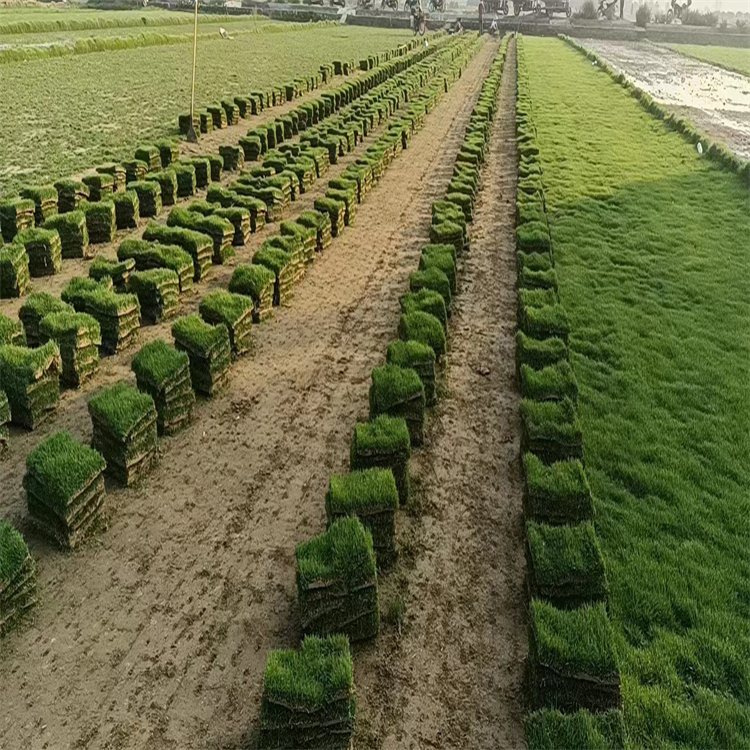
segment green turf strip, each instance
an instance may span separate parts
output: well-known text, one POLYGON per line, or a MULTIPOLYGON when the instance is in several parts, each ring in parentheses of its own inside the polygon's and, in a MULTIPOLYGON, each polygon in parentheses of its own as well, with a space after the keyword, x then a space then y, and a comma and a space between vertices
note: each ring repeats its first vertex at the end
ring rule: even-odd
POLYGON ((141 393, 133 386, 123 381, 99 391, 89 401, 89 412, 106 425, 111 433, 119 439, 126 439, 131 431, 149 411, 154 409, 154 403, 151 396, 141 393))
POLYGON ((18 572, 29 553, 26 544, 20 533, 4 520, 0 520, 0 591, 18 572))
POLYGON ((560 296, 571 324, 571 360, 579 383, 579 412, 585 438, 587 471, 597 509, 597 531, 609 574, 612 620, 623 687, 627 736, 634 747, 747 748, 750 735, 750 547, 747 543, 747 521, 750 510, 750 391, 746 372, 750 358, 750 268, 747 263, 747 241, 750 231, 747 191, 737 176, 700 157, 693 146, 649 114, 617 84, 560 41, 526 38, 525 43, 560 296))
POLYGON ((606 750, 625 750, 625 735, 622 711, 612 710, 601 713, 592 713, 583 709, 571 714, 564 714, 554 709, 542 709, 527 716, 525 721, 526 739, 529 750, 606 750))
POLYGON ((156 388, 160 388, 171 378, 189 366, 189 359, 187 354, 178 350, 174 347, 161 340, 156 340, 143 346, 133 359, 131 366, 139 381, 147 382, 156 388))

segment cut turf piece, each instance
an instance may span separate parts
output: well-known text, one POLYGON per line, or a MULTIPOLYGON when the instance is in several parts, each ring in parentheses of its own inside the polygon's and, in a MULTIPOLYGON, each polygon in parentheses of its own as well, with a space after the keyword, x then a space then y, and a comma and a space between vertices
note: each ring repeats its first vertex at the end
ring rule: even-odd
POLYGON ((154 401, 157 412, 157 427, 159 435, 172 435, 188 424, 191 419, 195 400, 190 374, 190 362, 187 354, 161 340, 157 340, 145 345, 134 357, 131 366, 136 378, 138 389, 150 396, 154 401))
POLYGON ((116 209, 113 201, 102 201, 95 203, 82 203, 80 207, 85 215, 90 244, 105 244, 113 241, 117 227, 116 222, 116 209))
POLYGON ((223 158, 217 154, 211 154, 206 157, 209 160, 211 173, 211 182, 218 182, 221 180, 221 176, 224 166, 223 158))
POLYGON ((113 190, 115 194, 125 190, 127 178, 127 170, 123 164, 111 163, 106 163, 95 168, 96 173, 112 176, 113 181, 113 190))
POLYGON ((527 267, 522 269, 519 275, 519 287, 526 289, 537 289, 535 288, 557 290, 558 286, 556 273, 553 269, 545 270, 535 270, 527 267))
POLYGON ((223 169, 226 171, 240 171, 244 165, 244 152, 240 146, 224 145, 219 147, 219 153, 223 160, 223 169))
POLYGON ((183 293, 191 290, 193 286, 194 265, 191 256, 178 245, 170 245, 133 239, 125 239, 120 244, 117 252, 119 260, 133 263, 137 271, 145 271, 153 269, 169 269, 177 274, 179 283, 179 292, 183 293))
POLYGON ((531 453, 524 453, 523 460, 525 482, 524 499, 527 516, 537 521, 552 524, 577 524, 593 518, 594 512, 592 495, 582 463, 578 461, 559 461, 547 465, 538 457, 531 453))
POLYGON ((386 566, 393 562, 396 556, 395 535, 395 515, 399 502, 398 490, 392 473, 389 469, 373 468, 342 475, 331 475, 329 489, 326 498, 326 511, 329 524, 344 516, 356 516, 372 535, 374 549, 379 565, 386 566))
POLYGON ((302 247, 302 258, 304 262, 309 263, 313 261, 317 244, 317 229, 307 226, 296 221, 282 221, 280 224, 280 231, 282 236, 288 236, 297 238, 300 242, 302 247))
POLYGON ((550 289, 520 289, 519 294, 519 328, 527 335, 537 339, 554 338, 559 338, 567 342, 569 331, 569 323, 564 307, 556 301, 545 304, 541 295, 547 295, 549 300, 556 294, 550 289))
POLYGON ((433 223, 430 227, 430 242, 434 244, 450 244, 454 247, 457 254, 463 253, 464 247, 464 231, 462 226, 454 221, 449 220, 445 220, 437 224, 433 223))
MULTIPOLYGON (((435 268, 442 272, 449 280, 449 287, 451 295, 455 294, 456 288, 456 265, 451 250, 446 250, 426 249, 429 248, 439 248, 443 246, 428 245, 423 251, 420 260, 419 268, 423 271, 429 270, 435 268)), ((431 288, 445 296, 442 290, 433 286, 426 284, 422 285, 431 288)))
POLYGON ((527 746, 529 750, 625 750, 625 727, 622 711, 613 709, 600 713, 594 713, 584 710, 580 710, 574 713, 563 713, 555 709, 541 709, 526 716, 524 721, 527 746))
POLYGON ((187 352, 190 362, 191 382, 196 392, 208 397, 212 396, 226 385, 231 359, 231 348, 228 330, 224 324, 213 326, 207 323, 198 314, 179 318, 172 326, 172 334, 178 349, 187 352))
POLYGON ((3 240, 8 243, 12 242, 17 232, 34 226, 34 217, 35 205, 33 200, 18 197, 0 200, 0 232, 3 240))
POLYGON ((33 430, 51 416, 59 403, 59 374, 61 365, 59 349, 55 343, 49 342, 35 349, 10 345, 0 347, 0 382, 10 404, 12 423, 27 429, 33 430))
POLYGON ((130 275, 136 268, 135 260, 127 259, 120 261, 114 261, 99 257, 94 259, 89 267, 89 278, 99 281, 106 278, 111 279, 114 290, 120 293, 127 292, 130 275))
POLYGON ((24 326, 20 320, 15 320, 0 312, 0 346, 11 344, 17 346, 23 346, 27 345, 24 326))
POLYGON ((379 631, 379 615, 376 558, 371 534, 358 519, 345 517, 333 522, 325 533, 295 547, 298 597, 303 635, 312 634, 322 636, 336 633, 346 635, 351 642, 376 637, 379 631))
POLYGON ((213 244, 213 255, 212 259, 214 264, 222 264, 234 255, 232 244, 234 236, 234 228, 231 222, 217 216, 205 216, 180 207, 176 207, 171 210, 167 220, 167 227, 178 227, 202 233, 210 237, 213 244))
POLYGON ((161 202, 162 206, 169 206, 174 205, 177 199, 177 175, 173 169, 165 169, 157 172, 153 172, 146 175, 145 180, 154 182, 159 185, 161 192, 161 202))
POLYGON ((216 291, 208 294, 202 299, 199 308, 200 315, 208 323, 213 325, 224 324, 228 330, 233 355, 240 356, 251 350, 251 329, 252 325, 253 301, 245 296, 226 291, 216 291))
POLYGON ((116 226, 118 230, 136 228, 140 219, 140 202, 137 191, 131 190, 126 190, 119 193, 115 193, 112 198, 115 208, 116 226))
POLYGON ((128 290, 137 296, 140 304, 142 321, 147 324, 155 324, 174 315, 179 305, 179 294, 180 286, 178 274, 167 268, 155 268, 145 271, 137 271, 131 274, 128 286, 128 290))
POLYGON ((134 158, 146 164, 149 172, 152 172, 160 170, 162 166, 160 153, 158 148, 153 145, 149 144, 138 146, 134 154, 134 158))
POLYGON ((30 283, 29 259, 23 244, 17 242, 13 242, 7 245, 0 246, 0 298, 4 299, 20 297, 24 295, 30 283))
POLYGON ((571 526, 555 526, 529 521, 527 525, 528 583, 531 596, 544 600, 561 609, 575 608, 588 603, 605 602, 609 593, 603 558, 596 536, 593 524, 589 522, 571 526))
POLYGON ((376 468, 387 469, 392 472, 397 487, 400 503, 403 507, 408 503, 410 482, 409 481, 409 461, 411 452, 409 430, 405 419, 382 415, 369 422, 356 424, 353 434, 350 452, 350 467, 352 471, 376 468))
POLYGON ((41 226, 50 217, 58 213, 58 197, 57 190, 51 185, 42 185, 40 186, 30 186, 22 187, 19 191, 20 197, 30 200, 34 202, 34 221, 37 226, 41 226))
POLYGON ((261 725, 259 747, 264 748, 327 748, 331 750, 350 750, 354 731, 356 704, 354 695, 353 666, 348 639, 343 635, 334 635, 323 638, 311 635, 304 638, 300 650, 275 650, 270 652, 266 663, 260 721, 261 725))
POLYGON ((415 340, 398 340, 389 344, 387 351, 387 363, 416 371, 424 387, 426 406, 433 406, 436 402, 435 373, 436 356, 433 349, 428 345, 415 340))
POLYGON ((611 626, 603 604, 588 605, 572 610, 562 610, 535 598, 531 603, 530 653, 529 659, 534 705, 538 708, 546 707, 569 711, 584 709, 599 711, 621 707, 620 678, 615 659, 611 626))
POLYGON ((538 401, 523 399, 521 403, 522 431, 522 447, 524 451, 530 451, 539 457, 547 464, 562 460, 573 459, 583 460, 583 437, 575 406, 568 398, 561 401, 538 401))
POLYGON ((274 272, 262 265, 244 264, 237 267, 234 271, 228 285, 229 292, 246 296, 252 301, 252 321, 257 324, 272 314, 275 282, 276 278, 274 272))
POLYGON ((439 293, 429 289, 423 288, 416 292, 411 292, 402 296, 399 301, 402 313, 411 313, 416 311, 420 311, 432 315, 440 321, 445 331, 447 332, 447 313, 443 296, 439 293))
POLYGON ((102 455, 95 450, 79 443, 65 431, 60 431, 43 440, 27 457, 23 484, 26 491, 29 514, 35 526, 65 549, 73 549, 92 529, 100 515, 106 494, 103 473, 107 464, 102 455))
POLYGON ((394 365, 388 365, 372 370, 372 382, 369 395, 371 421, 382 414, 405 419, 408 427, 412 446, 421 446, 423 441, 425 397, 424 387, 420 378, 416 371, 394 365))
POLYGON ((297 277, 297 273, 290 254, 279 248, 270 245, 266 242, 254 255, 252 261, 254 265, 261 265, 275 274, 273 302, 274 306, 286 305, 291 299, 293 294, 293 287, 297 277))
POLYGON ((451 284, 447 275, 435 265, 426 269, 413 272, 409 278, 410 291, 417 292, 423 289, 429 289, 438 292, 444 298, 446 310, 449 314, 452 296, 451 291, 451 284))
POLYGON ((44 225, 44 229, 57 231, 60 237, 61 245, 61 259, 73 259, 90 257, 89 250, 89 236, 87 226, 86 217, 83 211, 76 210, 66 213, 62 213, 49 218, 44 225))
POLYGON ((399 322, 398 331, 399 338, 404 341, 413 340, 425 344, 433 349, 438 360, 446 351, 446 341, 445 330, 440 320, 434 316, 420 311, 402 314, 399 322))
POLYGON ((177 181, 177 197, 182 198, 189 197, 195 194, 198 183, 197 171, 194 164, 178 162, 172 165, 171 169, 175 173, 177 181))
POLYGON ((211 182, 211 165, 209 159, 205 157, 200 157, 196 156, 191 158, 182 160, 179 165, 186 166, 192 166, 195 174, 195 187, 200 188, 206 188, 211 182))
POLYGON ((100 326, 96 319, 85 313, 69 312, 52 312, 44 317, 39 325, 39 337, 41 342, 53 341, 57 344, 60 354, 62 365, 60 380, 63 385, 73 388, 78 388, 87 380, 95 375, 99 368, 99 352, 98 348, 101 343, 100 326))
POLYGON ((57 230, 38 228, 30 228, 17 233, 13 243, 23 246, 28 257, 28 266, 31 277, 40 277, 57 274, 62 270, 62 248, 60 236, 57 230))
POLYGON ((93 426, 92 446, 103 455, 107 463, 106 472, 122 485, 129 486, 135 482, 149 470, 156 454, 157 442, 157 414, 154 401, 150 395, 139 392, 135 387, 123 381, 98 392, 89 400, 88 407, 93 426))
POLYGON ((162 207, 161 188, 159 184, 150 180, 146 180, 144 175, 144 179, 136 181, 128 182, 127 187, 128 192, 132 191, 137 194, 139 203, 139 215, 143 217, 156 217, 161 211, 162 207))
POLYGON ((520 373, 520 367, 525 364, 536 369, 540 369, 568 359, 568 349, 565 341, 555 337, 539 339, 527 335, 519 330, 516 335, 516 354, 517 366, 520 373))
POLYGON ((100 173, 82 176, 82 181, 86 186, 89 192, 88 200, 95 202, 102 200, 111 200, 115 190, 115 175, 100 173))
POLYGON ((88 186, 84 183, 80 181, 71 179, 65 179, 56 182, 54 186, 58 193, 58 209, 59 213, 64 213, 74 211, 78 208, 80 203, 89 199, 90 193, 88 186))
POLYGON ((344 222, 345 226, 353 226, 355 221, 357 200, 356 191, 352 189, 346 190, 328 189, 325 194, 325 198, 337 201, 343 202, 345 207, 344 218, 344 222))
POLYGON ((232 224, 234 231, 232 242, 233 246, 244 246, 249 239, 252 233, 252 228, 253 224, 250 211, 245 208, 236 206, 227 208, 214 208, 213 215, 226 220, 232 224))
POLYGON ((525 364, 521 364, 520 371, 521 392, 523 397, 540 401, 569 399, 575 403, 578 396, 578 387, 576 378, 571 366, 567 360, 561 360, 553 364, 540 369, 535 369, 525 364))
POLYGON ((337 237, 343 229, 345 223, 346 205, 343 201, 326 197, 318 198, 314 201, 314 206, 315 210, 328 214, 331 222, 331 231, 332 237, 337 237))
POLYGON ((177 227, 169 227, 150 222, 143 234, 143 240, 152 241, 166 245, 177 245, 189 254, 193 262, 194 273, 193 278, 195 282, 199 282, 209 274, 212 265, 213 245, 212 239, 203 233, 177 227))
POLYGON ((37 601, 36 565, 21 534, 7 522, 0 520, 0 638, 9 633, 18 625, 22 617, 37 601))
POLYGON ((154 145, 159 151, 161 166, 164 170, 167 168, 179 159, 180 153, 179 144, 177 141, 169 139, 159 139, 154 145))
POLYGON ((550 253, 551 246, 548 225, 539 221, 534 221, 518 226, 516 230, 516 236, 517 250, 525 252, 531 252, 550 253))
POLYGON ((27 347, 37 347, 42 343, 39 332, 40 321, 47 315, 60 312, 75 312, 72 306, 46 292, 38 292, 28 296, 19 310, 19 318, 25 330, 27 347))

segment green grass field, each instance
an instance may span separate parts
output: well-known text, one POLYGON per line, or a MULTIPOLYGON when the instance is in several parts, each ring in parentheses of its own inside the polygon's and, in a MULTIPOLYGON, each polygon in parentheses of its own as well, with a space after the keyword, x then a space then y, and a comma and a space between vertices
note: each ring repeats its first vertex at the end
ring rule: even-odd
MULTIPOLYGON (((177 132, 177 116, 189 108, 192 49, 188 43, 158 47, 146 47, 1 65, 2 95, 0 99, 0 184, 5 195, 26 182, 53 181, 111 159, 131 158, 135 145, 177 132)), ((195 100, 198 107, 232 96, 315 72, 320 64, 339 57, 356 59, 392 48, 409 37, 407 31, 324 25, 273 34, 241 35, 232 40, 213 39, 200 41, 195 100)))
POLYGON ((750 77, 750 49, 726 47, 683 44, 668 44, 669 48, 677 52, 702 61, 719 66, 750 77))
POLYGON ((526 37, 525 42, 561 299, 570 318, 572 359, 578 380, 586 462, 597 511, 596 526, 608 570, 618 663, 621 670, 628 742, 634 748, 750 748, 750 557, 747 535, 750 506, 750 267, 747 260, 750 214, 746 192, 738 177, 699 157, 694 148, 651 116, 619 86, 561 41, 526 37))

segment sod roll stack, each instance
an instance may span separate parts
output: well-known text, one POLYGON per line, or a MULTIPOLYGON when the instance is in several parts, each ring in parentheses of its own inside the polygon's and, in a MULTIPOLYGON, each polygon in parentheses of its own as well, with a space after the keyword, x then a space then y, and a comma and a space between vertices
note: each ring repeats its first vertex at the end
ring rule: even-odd
POLYGON ((143 346, 133 359, 131 366, 135 374, 139 390, 151 396, 156 406, 158 432, 162 435, 172 435, 190 422, 195 401, 195 396, 191 382, 189 356, 160 339, 143 346))
POLYGON ((33 200, 24 198, 15 198, 0 200, 0 233, 4 242, 11 242, 19 231, 30 228, 34 226, 34 217, 35 205, 33 200))
POLYGON ((225 325, 210 325, 196 314, 179 318, 172 326, 172 332, 177 348, 187 353, 190 361, 190 371, 192 384, 195 391, 210 398, 226 385, 231 359, 231 347, 229 333, 225 325))
POLYGON ((105 244, 111 242, 114 238, 117 227, 116 216, 116 210, 114 202, 109 200, 92 203, 82 203, 81 208, 85 215, 87 228, 89 236, 89 241, 94 244, 105 244))
POLYGON ((271 315, 274 297, 275 275, 271 270, 261 265, 253 265, 244 264, 239 266, 234 270, 228 286, 229 292, 246 296, 252 301, 252 319, 254 323, 259 323, 271 315))
POLYGON ((24 295, 30 283, 29 259, 23 244, 15 241, 7 245, 0 246, 0 299, 16 298, 24 295))
POLYGON ((61 383, 72 388, 78 388, 87 380, 95 375, 99 368, 99 347, 101 343, 100 326, 96 319, 86 313, 68 312, 56 312, 45 316, 39 326, 39 335, 42 342, 54 341, 59 348, 62 364, 61 383))
POLYGON ((100 452, 79 443, 65 431, 60 431, 45 439, 27 456, 24 486, 26 491, 29 514, 34 524, 47 536, 66 549, 72 549, 91 531, 100 515, 106 494, 103 474, 106 464, 100 452))
POLYGON ((44 229, 57 231, 60 237, 61 245, 61 254, 63 259, 72 259, 89 257, 89 237, 85 213, 79 209, 54 216, 47 220, 44 225, 44 229))
POLYGON ((88 406, 93 426, 92 446, 104 456, 107 464, 106 472, 120 483, 128 487, 148 471, 155 456, 157 444, 157 411, 152 397, 139 391, 128 383, 121 382, 97 392, 90 400, 88 406))
POLYGON ((353 668, 348 639, 341 634, 322 638, 310 635, 304 639, 300 650, 278 650, 270 652, 266 663, 261 711, 261 726, 260 747, 294 750, 309 749, 350 750, 354 731, 356 704, 354 695, 353 668))
POLYGON ((37 292, 28 296, 19 310, 19 318, 25 330, 26 342, 29 347, 36 347, 43 343, 39 330, 42 319, 46 316, 54 313, 67 312, 75 312, 72 306, 46 292, 37 292))
POLYGON ((29 553, 26 543, 20 533, 5 521, 0 520, 0 638, 17 626, 20 619, 36 602, 36 568, 34 560, 29 553))
POLYGON ((409 431, 411 446, 418 446, 423 443, 424 429, 425 388, 416 370, 388 364, 383 367, 375 368, 371 374, 372 381, 369 398, 370 404, 370 418, 373 419, 382 414, 405 419, 409 431))
POLYGON ((223 291, 216 291, 208 294, 201 301, 199 308, 200 316, 208 323, 214 325, 223 324, 228 330, 233 355, 240 356, 248 352, 251 347, 251 332, 253 311, 254 305, 252 300, 245 296, 223 291))
POLYGON ((41 228, 30 228, 17 233, 14 243, 19 244, 24 248, 28 257, 28 266, 31 277, 42 277, 59 273, 62 268, 62 247, 60 235, 57 230, 41 228))
MULTIPOLYGON (((127 259, 120 261, 114 261, 100 257, 96 257, 89 267, 89 278, 98 281, 102 281, 109 278, 116 293, 127 293, 130 276, 135 269, 135 262, 131 259, 127 259)), ((190 267, 192 273, 192 263, 190 267)))
POLYGON ((128 287, 129 291, 137 296, 140 304, 142 319, 144 323, 155 324, 162 320, 173 316, 178 311, 180 284, 178 274, 168 268, 155 268, 150 270, 133 272, 130 276, 128 287))
POLYGON ((34 218, 36 226, 41 226, 48 218, 58 213, 58 197, 57 190, 51 185, 45 185, 41 186, 30 186, 19 189, 20 197, 33 201, 34 205, 34 218))

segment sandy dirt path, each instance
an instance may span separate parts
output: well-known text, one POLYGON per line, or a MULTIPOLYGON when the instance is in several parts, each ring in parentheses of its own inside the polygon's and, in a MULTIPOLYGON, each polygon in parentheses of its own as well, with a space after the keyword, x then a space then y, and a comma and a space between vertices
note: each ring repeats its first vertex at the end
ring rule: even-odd
MULTIPOLYGON (((363 669, 367 683, 359 714, 364 719, 359 746, 395 750, 523 748, 523 678, 527 641, 524 577, 522 490, 519 464, 520 430, 514 358, 516 314, 514 224, 516 171, 515 123, 515 46, 512 41, 501 87, 499 111, 493 129, 471 232, 471 250, 462 260, 459 287, 450 322, 450 349, 440 387, 444 394, 428 420, 425 447, 411 459, 416 489, 415 507, 401 518, 399 567, 383 587, 394 602, 400 596, 406 611, 401 637, 393 626, 377 650, 371 649, 363 658, 372 662, 363 669)), ((441 175, 436 170, 430 178, 437 184, 441 175)))
POLYGON ((697 128, 711 138, 724 143, 741 158, 750 159, 750 85, 746 77, 677 53, 667 48, 644 42, 624 42, 582 39, 581 43, 600 54, 616 69, 624 73, 626 77, 676 114, 693 122, 697 128))
MULTIPOLYGON (((178 436, 162 441, 162 460, 140 487, 109 494, 109 529, 75 554, 61 555, 32 534, 29 544, 40 565, 41 600, 34 624, 0 643, 0 746, 4 748, 183 750, 241 747, 258 713, 263 670, 268 649, 298 643, 293 546, 324 529, 324 497, 330 473, 347 469, 349 440, 355 420, 366 415, 370 370, 381 361, 398 322, 398 297, 416 263, 427 203, 440 186, 427 178, 436 169, 446 178, 460 141, 448 137, 465 126, 495 44, 482 49, 358 212, 356 224, 315 264, 297 289, 293 304, 255 331, 255 355, 234 365, 227 394, 200 406, 194 424, 178 436)), ((85 441, 90 435, 85 409, 69 409, 59 423, 85 441)), ((22 508, 21 486, 3 483, 3 501, 22 508)))

